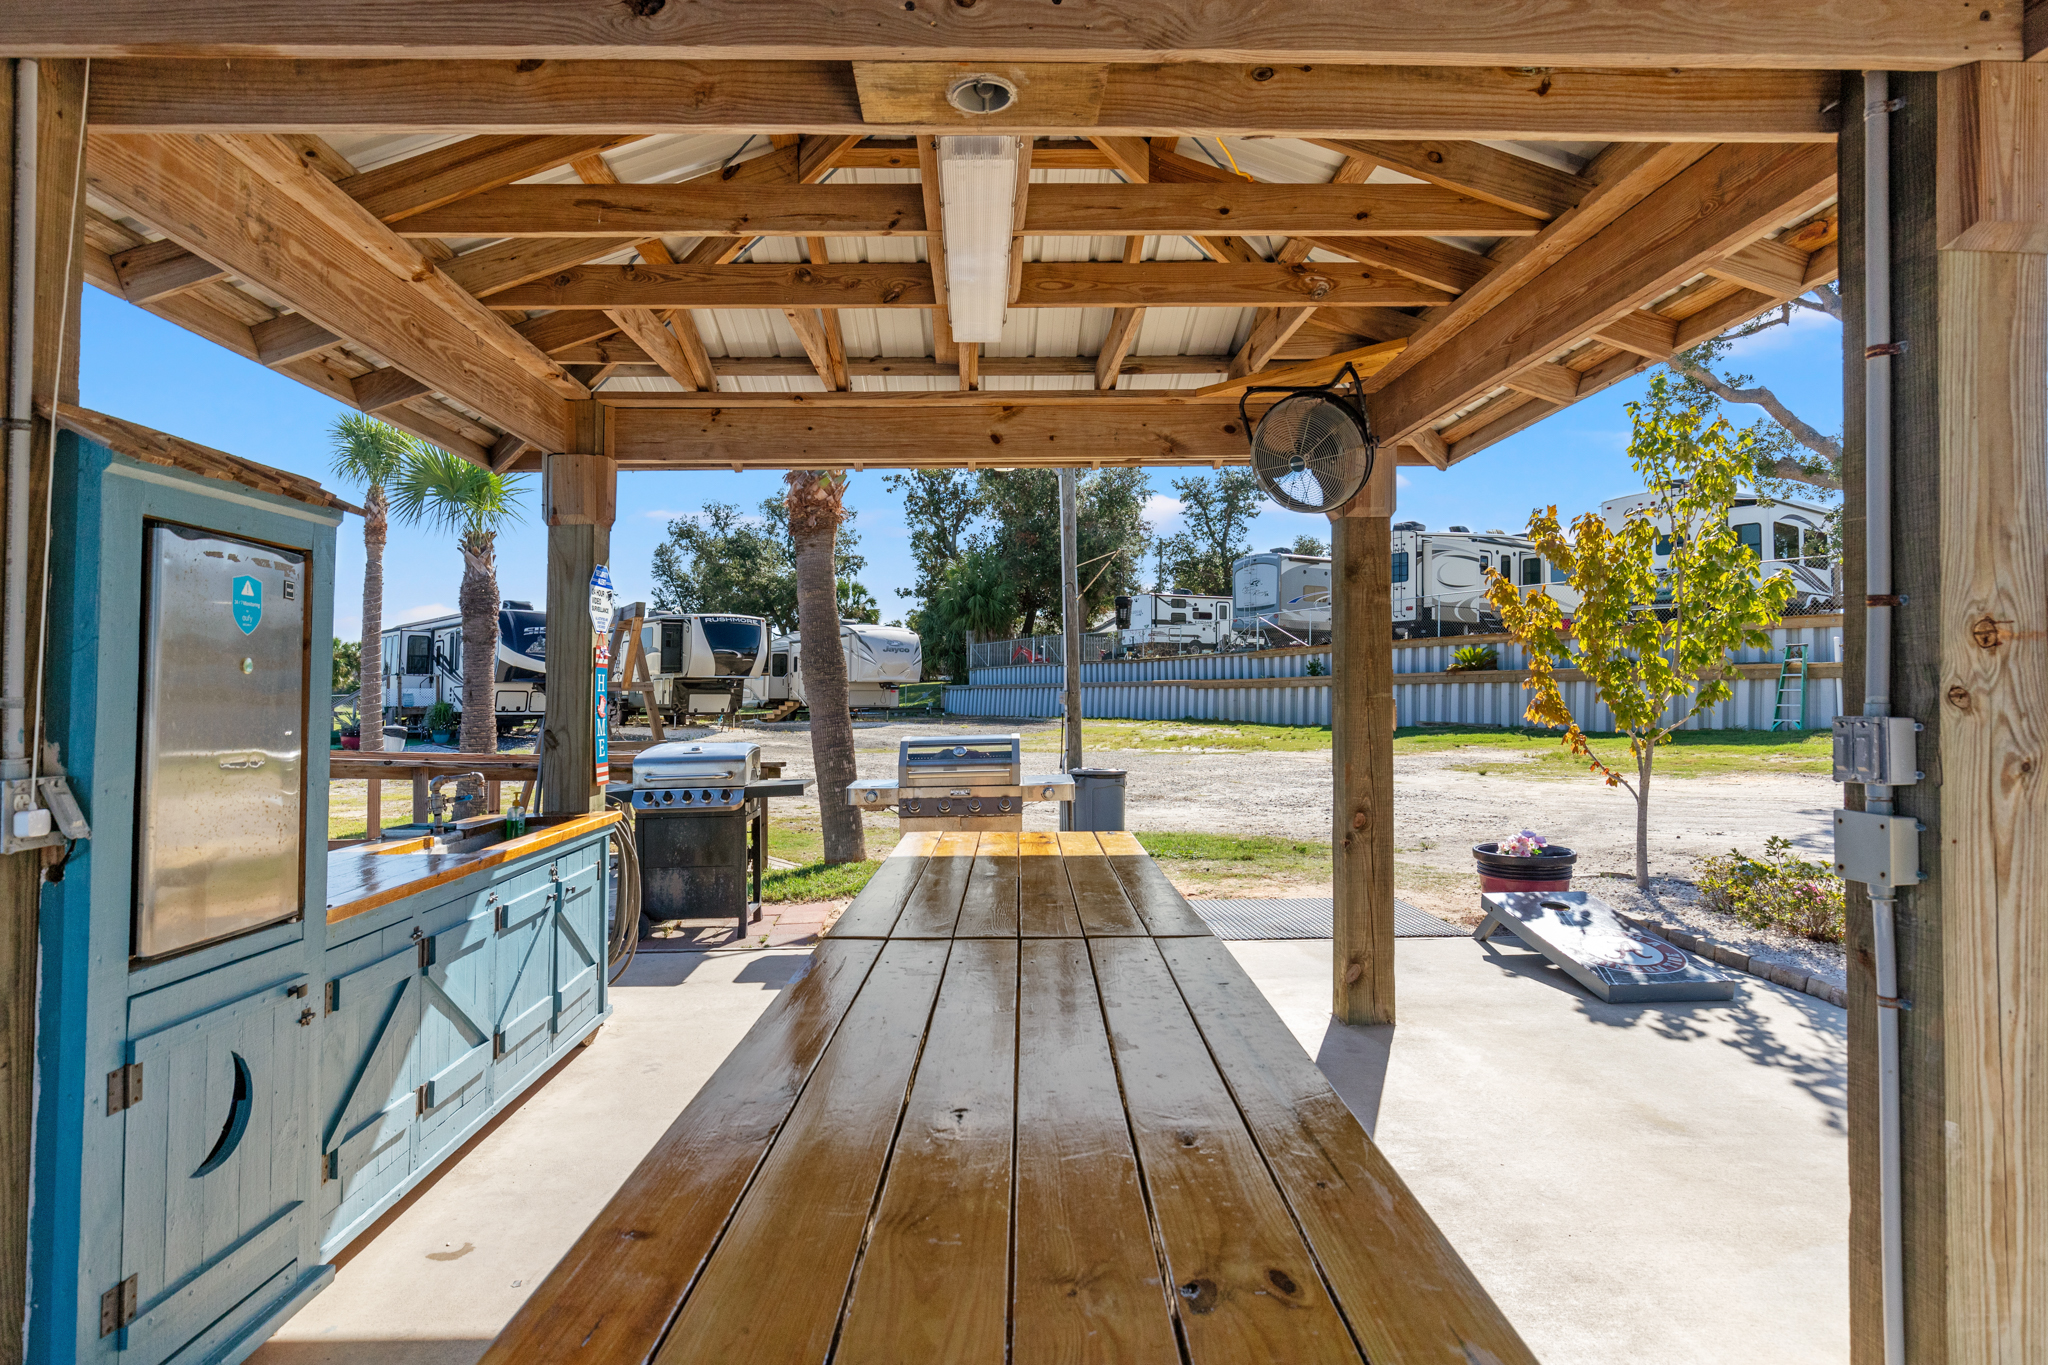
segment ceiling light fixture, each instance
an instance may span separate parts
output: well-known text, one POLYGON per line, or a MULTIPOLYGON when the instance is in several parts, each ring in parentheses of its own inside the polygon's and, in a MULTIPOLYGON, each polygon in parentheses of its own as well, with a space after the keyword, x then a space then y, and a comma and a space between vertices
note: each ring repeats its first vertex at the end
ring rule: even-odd
POLYGON ((1001 340, 1008 299, 1014 204, 1019 146, 1014 136, 939 137, 938 150, 949 315, 955 343, 993 343, 1001 340))

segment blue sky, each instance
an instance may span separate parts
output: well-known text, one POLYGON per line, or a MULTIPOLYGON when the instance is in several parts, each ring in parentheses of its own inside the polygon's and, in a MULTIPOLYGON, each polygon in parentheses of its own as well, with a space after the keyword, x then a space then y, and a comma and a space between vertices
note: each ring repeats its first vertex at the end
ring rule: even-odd
MULTIPOLYGON (((81 395, 84 405, 328 483, 329 428, 344 406, 88 285, 84 292, 81 395)), ((1554 503, 1567 518, 1638 487, 1626 458, 1629 422, 1624 405, 1644 392, 1646 376, 1611 388, 1445 471, 1411 468, 1401 472, 1398 515, 1436 528, 1451 524, 1518 531, 1536 506, 1554 503)), ((670 519, 694 514, 712 500, 752 507, 781 489, 779 472, 623 473, 612 543, 612 575, 624 601, 651 596, 648 567, 670 519)), ((1826 433, 1841 427, 1840 328, 1830 319, 1801 309, 1792 323, 1738 343, 1728 362, 1774 388, 1793 410, 1826 433)), ((390 623, 453 611, 463 567, 452 538, 441 532, 394 526, 386 554, 385 620, 390 623)), ((914 581, 903 518, 880 473, 854 475, 849 493, 868 564, 862 578, 890 621, 915 605, 897 592, 914 581)), ((526 479, 525 520, 499 537, 498 569, 502 596, 543 602, 545 595, 544 529, 538 521, 538 476, 526 479)), ((363 560, 359 521, 349 518, 340 537, 335 619, 342 639, 358 634, 363 560)), ((1286 544, 1303 532, 1327 540, 1327 520, 1269 508, 1252 527, 1254 549, 1286 544)), ((1176 530, 1171 480, 1208 470, 1152 470, 1154 530, 1176 530)), ((1746 422, 1757 410, 1737 409, 1736 419, 1746 422)))

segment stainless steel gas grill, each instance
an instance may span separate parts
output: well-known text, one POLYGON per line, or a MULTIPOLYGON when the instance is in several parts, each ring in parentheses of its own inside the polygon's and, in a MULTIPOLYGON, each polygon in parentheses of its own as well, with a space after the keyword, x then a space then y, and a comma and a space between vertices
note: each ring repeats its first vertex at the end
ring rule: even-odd
POLYGON ((704 743, 681 741, 655 745, 634 755, 632 785, 613 787, 611 795, 625 799, 632 809, 641 868, 643 910, 652 921, 733 916, 743 937, 751 920, 758 919, 766 832, 766 802, 769 797, 803 795, 802 780, 763 779, 759 745, 749 743, 704 743))
POLYGON ((1022 771, 1021 737, 1014 734, 917 738, 901 740, 896 779, 863 779, 848 786, 848 803, 866 811, 894 806, 904 832, 927 830, 1021 831, 1024 804, 1033 801, 1071 801, 1073 780, 1063 773, 1028 775, 1022 771))

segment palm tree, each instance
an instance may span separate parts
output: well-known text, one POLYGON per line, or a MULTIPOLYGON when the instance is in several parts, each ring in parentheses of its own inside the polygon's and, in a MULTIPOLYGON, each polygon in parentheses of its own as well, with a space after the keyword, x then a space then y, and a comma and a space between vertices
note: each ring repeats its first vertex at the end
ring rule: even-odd
POLYGON ((459 746, 464 753, 496 754, 498 739, 494 703, 494 668, 498 628, 499 596, 495 570, 495 535, 518 511, 520 482, 516 477, 494 473, 447 451, 408 437, 405 461, 392 486, 392 510, 407 524, 425 523, 458 533, 465 568, 458 601, 462 617, 463 708, 459 746))
POLYGON ((836 533, 844 515, 845 472, 788 471, 785 503, 795 553, 798 617, 806 701, 809 713, 823 837, 823 861, 829 865, 859 861, 866 857, 861 812, 848 804, 844 793, 856 777, 846 664, 842 647, 835 573, 836 533))
POLYGON ((385 485, 398 475, 411 439, 394 427, 360 412, 339 417, 332 428, 333 448, 330 469, 337 479, 364 486, 363 535, 366 559, 362 601, 358 715, 361 719, 361 751, 382 751, 382 722, 383 668, 381 654, 383 583, 383 555, 387 541, 388 509, 385 485), (374 697, 375 705, 365 707, 363 697, 374 697))

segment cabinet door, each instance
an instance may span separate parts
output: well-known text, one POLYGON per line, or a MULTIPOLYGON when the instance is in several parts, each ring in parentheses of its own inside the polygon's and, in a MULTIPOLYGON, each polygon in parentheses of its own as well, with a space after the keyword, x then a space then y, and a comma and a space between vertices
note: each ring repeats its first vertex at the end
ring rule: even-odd
POLYGON ((330 1211, 324 1241, 347 1228, 383 1194, 403 1181, 412 1169, 418 1103, 415 1043, 420 1021, 421 983, 419 944, 408 941, 394 952, 327 982, 321 1095, 334 1098, 322 1121, 323 1207, 330 1211))
POLYGON ((295 1261, 313 1171, 302 1116, 308 1106, 312 1056, 307 977, 282 982, 130 1041, 129 1062, 141 1067, 142 1098, 125 1111, 122 1270, 135 1277, 138 1313, 119 1333, 123 1359, 149 1365, 165 1360, 295 1261))
MULTIPOLYGON (((554 915, 554 1006, 553 1033, 559 1037, 587 1027, 599 1010, 600 979, 606 955, 604 900, 598 866, 591 860, 569 871, 559 884, 554 915)), ((571 857, 582 860, 592 857, 587 850, 571 857)))
POLYGON ((497 1066, 493 1081, 494 1095, 504 1095, 524 1081, 547 1057, 552 1036, 550 1028, 554 1011, 552 928, 555 888, 551 881, 535 879, 522 886, 503 889, 497 909, 494 954, 496 961, 496 1016, 492 1032, 497 1066))
POLYGON ((421 1018, 417 1054, 421 1117, 417 1164, 428 1167, 464 1138, 491 1102, 486 1076, 492 1055, 494 917, 489 913, 467 919, 428 937, 422 983, 421 1018))

